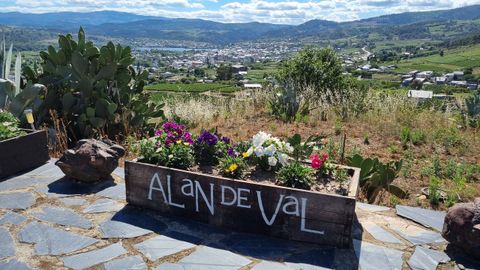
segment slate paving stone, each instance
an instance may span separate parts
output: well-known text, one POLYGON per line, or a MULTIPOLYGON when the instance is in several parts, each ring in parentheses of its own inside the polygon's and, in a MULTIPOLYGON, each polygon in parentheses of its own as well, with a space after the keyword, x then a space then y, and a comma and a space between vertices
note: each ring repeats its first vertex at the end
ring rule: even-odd
POLYGON ((325 248, 319 248, 302 253, 298 254, 294 254, 289 256, 285 260, 286 265, 293 269, 298 270, 314 270, 335 269, 335 248, 323 247, 325 248))
POLYGON ((441 232, 443 228, 444 221, 446 214, 445 212, 437 211, 415 207, 397 205, 396 208, 397 215, 410 219, 426 227, 434 229, 441 232))
POLYGON ((145 213, 140 212, 138 209, 127 206, 105 221, 100 225, 100 229, 103 238, 132 238, 148 234, 154 231, 155 232, 160 233, 166 230, 167 226, 162 222, 157 220, 145 213))
POLYGON ((124 205, 113 200, 109 199, 99 199, 89 206, 83 210, 83 213, 93 213, 112 212, 116 212, 120 210, 124 207, 124 205))
POLYGON ((79 198, 63 198, 59 200, 64 204, 68 206, 82 206, 87 204, 88 202, 87 200, 79 198))
POLYGON ((36 191, 46 194, 49 198, 60 197, 58 198, 79 195, 84 195, 96 193, 101 191, 116 184, 111 179, 93 184, 91 183, 84 183, 78 182, 70 179, 64 178, 63 178, 51 183, 47 186, 43 186, 37 187, 36 191))
POLYGON ((11 260, 4 261, 0 261, 0 269, 5 270, 33 270, 33 268, 30 268, 26 263, 19 261, 15 259, 11 259, 11 260))
POLYGON ((100 196, 112 199, 121 200, 125 200, 126 198, 126 188, 124 184, 116 184, 116 185, 109 187, 97 193, 98 196, 100 196))
POLYGON ((87 219, 70 209, 66 208, 57 207, 49 206, 45 206, 38 212, 34 212, 30 213, 31 216, 43 221, 54 223, 61 225, 68 226, 72 226, 85 229, 89 229, 93 226, 91 222, 87 219))
POLYGON ((403 254, 401 251, 388 248, 368 243, 357 240, 353 240, 353 244, 356 255, 359 261, 359 265, 362 270, 394 270, 402 269, 403 262, 402 258, 403 254))
POLYGON ((10 224, 15 225, 19 224, 25 221, 26 219, 27 218, 23 216, 14 212, 8 212, 0 218, 0 225, 6 224, 10 224))
POLYGON ((35 244, 35 254, 40 255, 58 255, 70 253, 84 248, 98 242, 98 240, 88 237, 69 232, 51 227, 47 225, 35 222, 31 222, 25 226, 22 230, 18 232, 17 237, 20 242, 35 244))
POLYGON ((131 256, 123 258, 113 260, 109 262, 103 264, 101 268, 103 270, 118 270, 122 269, 135 270, 147 270, 148 268, 144 261, 143 261, 142 257, 137 255, 138 256, 131 256))
POLYGON ((168 237, 163 235, 160 235, 135 245, 134 247, 146 257, 152 261, 156 261, 160 258, 174 254, 181 251, 195 247, 196 245, 192 243, 168 237))
POLYGON ((164 267, 159 269, 179 269, 212 270, 230 270, 239 269, 251 263, 249 259, 229 251, 214 248, 205 246, 201 246, 195 251, 189 255, 181 259, 177 264, 182 266, 183 268, 164 267))
POLYGON ((30 207, 34 204, 35 200, 35 196, 30 192, 16 192, 14 193, 10 193, 0 194, 0 208, 9 209, 22 209, 22 210, 26 209, 30 207))
POLYGON ((253 270, 291 270, 293 269, 284 264, 276 262, 264 261, 262 261, 250 269, 253 270))
POLYGON ((381 242, 397 244, 401 244, 402 242, 392 234, 376 224, 372 222, 364 222, 363 224, 362 222, 362 227, 376 239, 381 242))
POLYGON ((125 172, 124 174, 125 170, 124 167, 118 167, 113 171, 113 175, 114 174, 118 176, 123 179, 125 178, 125 172))
POLYGON ((305 243, 299 244, 298 242, 276 239, 257 235, 234 233, 220 241, 220 247, 228 248, 237 253, 247 256, 258 258, 260 259, 277 261, 285 258, 291 253, 310 247, 314 247, 316 246, 305 243))
POLYGON ((40 176, 45 177, 43 176, 54 177, 60 177, 64 176, 63 172, 61 170, 58 166, 54 165, 57 160, 58 159, 50 159, 48 162, 41 166, 23 174, 22 176, 28 176, 26 177, 33 176, 40 176))
POLYGON ((439 233, 423 229, 416 226, 411 225, 406 227, 399 226, 394 224, 390 224, 391 228, 402 237, 410 242, 415 245, 432 244, 440 244, 446 242, 444 238, 439 233))
POLYGON ((18 177, 17 177, 1 182, 0 183, 0 191, 11 191, 20 189, 24 189, 37 186, 44 186, 49 184, 57 180, 59 178, 52 177, 42 178, 35 176, 28 177, 22 176, 18 177))
POLYGON ((66 257, 62 259, 65 266, 74 269, 84 269, 102 263, 109 261, 119 256, 126 254, 128 252, 123 247, 121 243, 117 243, 106 247, 88 252, 78 254, 66 257))
POLYGON ((0 228, 0 260, 15 255, 15 248, 12 236, 10 234, 6 229, 0 228))
POLYGON ((446 263, 450 261, 449 256, 443 252, 428 249, 421 246, 417 246, 413 254, 408 261, 408 265, 414 270, 436 270, 439 263, 446 263))
POLYGON ((164 263, 152 269, 155 270, 189 270, 198 269, 196 268, 187 268, 190 266, 182 264, 167 263, 164 263))
POLYGON ((379 212, 386 211, 390 210, 390 208, 383 206, 369 204, 358 202, 356 203, 356 207, 357 207, 363 210, 371 212, 379 212))

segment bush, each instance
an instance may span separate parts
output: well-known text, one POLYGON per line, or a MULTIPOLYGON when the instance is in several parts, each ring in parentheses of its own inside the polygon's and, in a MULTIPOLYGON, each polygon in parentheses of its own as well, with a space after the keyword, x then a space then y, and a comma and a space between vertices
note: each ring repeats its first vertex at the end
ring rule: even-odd
POLYGON ((440 180, 438 177, 434 176, 433 175, 430 179, 428 194, 430 203, 433 205, 438 205, 439 203, 441 194, 440 193, 440 180))
POLYGON ((403 147, 406 148, 411 139, 411 132, 410 128, 406 127, 404 127, 401 131, 400 140, 403 147))
POLYGON ((463 139, 460 134, 457 128, 451 127, 453 128, 440 128, 435 130, 433 135, 433 139, 436 143, 440 144, 444 147, 445 151, 449 152, 451 148, 456 147, 463 145, 463 139))
POLYGON ((423 131, 419 130, 414 130, 411 134, 411 141, 413 145, 420 145, 424 143, 425 143, 426 139, 426 135, 423 131))
POLYGON ((219 166, 218 164, 219 171, 223 176, 232 178, 236 179, 240 178, 247 167, 247 165, 245 161, 242 157, 226 156, 219 159, 219 166))
POLYGON ((314 184, 315 180, 315 173, 314 169, 305 166, 299 162, 295 161, 282 167, 277 173, 277 178, 280 185, 286 186, 294 188, 306 189, 308 190, 314 184))
POLYGON ((26 134, 25 132, 20 129, 19 128, 19 121, 14 115, 9 112, 4 111, 0 111, 0 141, 19 136, 26 134))

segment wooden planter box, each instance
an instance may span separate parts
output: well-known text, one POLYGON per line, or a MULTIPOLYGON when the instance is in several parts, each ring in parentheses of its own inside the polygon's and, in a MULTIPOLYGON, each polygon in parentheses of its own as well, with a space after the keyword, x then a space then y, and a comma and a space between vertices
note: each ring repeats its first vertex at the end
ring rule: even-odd
POLYGON ((45 163, 49 160, 47 138, 46 131, 42 130, 37 131, 29 130, 25 130, 28 134, 0 141, 0 180, 2 180, 9 176, 17 174, 23 171, 37 167, 45 163))
POLYGON ((261 234, 281 238, 336 246, 343 248, 350 247, 352 226, 354 217, 360 169, 352 168, 354 172, 349 191, 348 196, 333 195, 285 187, 236 180, 199 173, 164 167, 133 161, 125 161, 126 198, 129 204, 154 210, 162 214, 178 216, 238 231, 261 234))

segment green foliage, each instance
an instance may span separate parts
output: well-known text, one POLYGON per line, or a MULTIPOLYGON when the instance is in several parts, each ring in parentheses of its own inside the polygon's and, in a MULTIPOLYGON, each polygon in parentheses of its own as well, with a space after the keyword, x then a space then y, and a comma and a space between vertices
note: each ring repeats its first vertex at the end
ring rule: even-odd
POLYGON ((370 203, 374 202, 381 191, 385 190, 394 195, 402 199, 407 197, 408 193, 392 183, 397 177, 402 167, 403 162, 402 160, 394 162, 394 161, 385 164, 379 161, 377 158, 373 159, 369 158, 365 159, 358 155, 347 157, 347 163, 349 166, 356 167, 361 169, 360 178, 360 185, 364 191, 370 203))
POLYGON ((467 119, 469 126, 473 128, 480 128, 480 91, 477 90, 473 95, 465 100, 465 106, 466 108, 464 113, 467 119))
POLYGON ((452 127, 450 128, 440 128, 435 130, 433 134, 433 140, 444 147, 445 151, 449 152, 452 148, 460 146, 464 144, 463 138, 461 136, 457 128, 452 127))
POLYGON ((195 93, 211 91, 226 93, 232 93, 241 89, 231 84, 225 83, 192 83, 188 84, 180 83, 159 83, 145 86, 145 90, 161 91, 168 92, 188 92, 195 93))
POLYGON ((124 135, 133 130, 137 130, 148 123, 149 119, 163 117, 162 104, 156 105, 149 101, 147 96, 142 94, 143 88, 148 75, 147 71, 137 74, 132 66, 134 59, 129 47, 116 46, 111 42, 99 49, 91 41, 86 41, 84 30, 80 28, 76 42, 71 35, 60 35, 58 40, 59 50, 50 45, 47 51, 40 52, 42 73, 27 66, 24 71, 26 77, 31 80, 46 85, 48 89, 42 103, 36 110, 39 121, 49 123, 49 110, 56 110, 66 124, 71 139, 77 139, 94 136, 98 134, 105 134, 112 139, 119 135, 124 135))
POLYGON ((411 141, 413 145, 420 145, 424 143, 425 143, 426 139, 426 134, 421 130, 415 130, 411 132, 411 141))
POLYGON ((338 118, 335 122, 334 130, 334 134, 337 136, 341 134, 342 130, 342 124, 340 120, 339 122, 338 118))
POLYGON ((400 139, 401 143, 404 148, 407 148, 409 141, 410 143, 411 137, 411 132, 410 128, 406 127, 405 127, 401 130, 400 139))
POLYGON ((221 81, 228 81, 232 79, 233 77, 233 69, 231 65, 227 65, 221 64, 217 69, 217 79, 221 81))
POLYGON ((274 117, 275 116, 284 121, 289 122, 293 121, 298 116, 302 116, 308 114, 305 108, 301 109, 301 101, 296 89, 291 83, 291 81, 282 81, 283 85, 274 90, 268 99, 268 107, 274 117))
POLYGON ((438 155, 433 155, 429 165, 425 167, 422 168, 421 173, 422 176, 430 177, 431 176, 441 176, 442 172, 442 167, 438 155))
POLYGON ((243 173, 247 168, 248 167, 245 161, 242 157, 233 157, 228 155, 219 159, 219 163, 218 167, 219 171, 223 176, 232 178, 237 179, 241 178, 241 177, 243 173))
POLYGON ((302 143, 301 135, 299 134, 295 134, 287 140, 289 144, 293 147, 293 151, 290 155, 295 161, 300 162, 304 160, 309 159, 310 155, 314 152, 315 147, 320 147, 320 142, 322 138, 321 136, 315 136, 313 135, 309 137, 306 141, 302 143))
POLYGON ((440 190, 440 180, 438 177, 434 176, 433 175, 430 179, 428 192, 428 196, 429 200, 432 205, 438 205, 440 200, 441 195, 440 190))
POLYGON ((295 161, 282 167, 277 173, 277 178, 280 185, 286 186, 294 188, 306 189, 308 190, 314 184, 315 180, 315 171, 311 168, 304 165, 301 162, 295 161))
POLYGON ((8 112, 4 111, 0 111, 0 141, 19 136, 27 134, 25 132, 20 129, 19 128, 19 120, 12 114, 8 112))
POLYGON ((148 139, 144 139, 139 142, 137 147, 139 151, 139 153, 142 157, 141 161, 162 166, 163 166, 181 169, 187 169, 191 167, 194 162, 194 158, 193 151, 191 145, 182 143, 174 143, 169 146, 164 146, 160 141, 160 137, 153 137, 148 139))

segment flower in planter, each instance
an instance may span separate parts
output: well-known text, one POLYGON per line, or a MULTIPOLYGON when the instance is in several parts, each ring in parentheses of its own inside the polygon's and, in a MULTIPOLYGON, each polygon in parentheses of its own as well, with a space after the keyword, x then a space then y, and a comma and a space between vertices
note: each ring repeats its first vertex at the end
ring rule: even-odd
POLYGON ((262 169, 267 170, 275 170, 282 166, 286 165, 288 162, 288 154, 294 151, 290 144, 262 131, 261 131, 252 137, 252 145, 247 151, 242 154, 245 159, 253 155, 257 163, 262 169))
POLYGON ((311 166, 313 169, 320 170, 325 164, 328 158, 328 154, 324 153, 320 158, 319 154, 312 155, 309 157, 311 161, 311 166))
POLYGON ((240 178, 247 167, 247 165, 242 157, 238 157, 226 156, 219 159, 219 163, 218 167, 220 174, 226 177, 228 177, 236 179, 240 178))
POLYGON ((221 137, 216 131, 212 132, 205 130, 203 130, 199 137, 195 141, 194 146, 195 156, 198 163, 205 165, 214 165, 218 163, 219 158, 227 155, 232 156, 237 156, 236 152, 230 144, 230 139, 226 137, 221 137))
POLYGON ((15 137, 23 135, 27 134, 19 128, 19 121, 14 115, 9 112, 5 111, 0 111, 0 140, 4 140, 15 137))
POLYGON ((305 189, 309 190, 315 182, 315 170, 302 164, 302 163, 298 161, 294 161, 291 163, 286 165, 279 169, 277 173, 277 178, 280 185, 296 188, 305 189))

